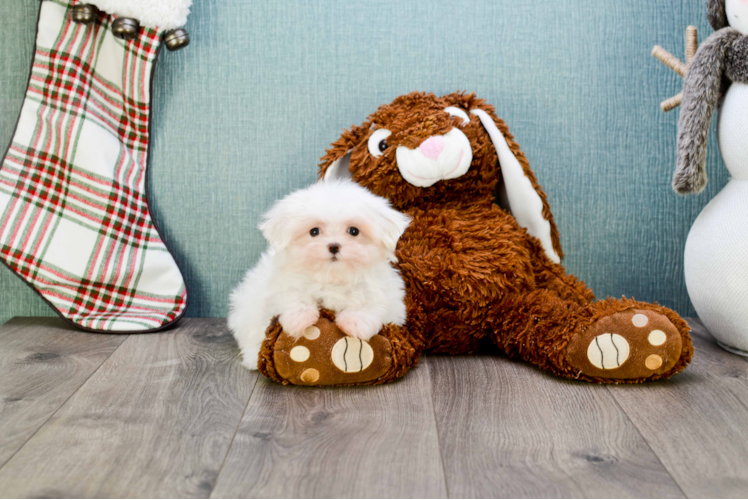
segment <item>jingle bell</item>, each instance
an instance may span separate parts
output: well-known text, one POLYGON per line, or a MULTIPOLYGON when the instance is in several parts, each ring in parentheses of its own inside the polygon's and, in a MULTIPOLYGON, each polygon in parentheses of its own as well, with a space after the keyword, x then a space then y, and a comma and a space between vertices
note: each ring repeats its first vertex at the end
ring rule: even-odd
POLYGON ((140 27, 138 21, 134 19, 125 17, 117 17, 112 24, 112 31, 114 36, 120 39, 126 40, 134 38, 138 32, 140 27))
POLYGON ((72 9, 71 18, 73 22, 86 25, 94 23, 97 19, 99 15, 99 11, 96 6, 89 4, 77 4, 72 9))
POLYGON ((164 42, 167 48, 171 51, 176 51, 181 49, 185 47, 190 44, 190 39, 189 35, 187 31, 181 28, 171 30, 165 33, 164 38, 164 42))

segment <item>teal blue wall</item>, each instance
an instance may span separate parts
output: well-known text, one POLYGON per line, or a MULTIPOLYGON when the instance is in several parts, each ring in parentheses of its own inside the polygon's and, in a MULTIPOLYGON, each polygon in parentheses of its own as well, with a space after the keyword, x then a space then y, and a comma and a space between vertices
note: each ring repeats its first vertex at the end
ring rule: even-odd
MULTIPOLYGON (((547 192, 561 232, 568 270, 588 282, 599 296, 629 296, 665 304, 684 314, 694 314, 684 286, 682 252, 688 230, 701 208, 728 180, 712 139, 708 163, 710 183, 705 194, 680 199, 668 187, 674 164, 677 112, 661 113, 658 102, 680 90, 680 79, 650 56, 652 46, 659 43, 682 58, 685 26, 696 23, 702 38, 710 33, 702 1, 651 1, 551 0, 531 2, 492 0, 367 1, 331 0, 266 2, 251 0, 196 0, 188 26, 194 44, 180 53, 164 53, 156 71, 150 190, 155 216, 186 275, 191 295, 190 316, 226 316, 226 297, 245 269, 254 263, 265 244, 255 226, 258 215, 275 199, 315 180, 316 161, 339 133, 397 95, 420 89, 440 94, 471 89, 493 104, 508 123, 547 192)), ((5 149, 22 102, 33 45, 37 0, 0 0, 0 143, 5 149)), ((0 269, 0 322, 14 315, 51 315, 46 305, 6 269, 0 269)))

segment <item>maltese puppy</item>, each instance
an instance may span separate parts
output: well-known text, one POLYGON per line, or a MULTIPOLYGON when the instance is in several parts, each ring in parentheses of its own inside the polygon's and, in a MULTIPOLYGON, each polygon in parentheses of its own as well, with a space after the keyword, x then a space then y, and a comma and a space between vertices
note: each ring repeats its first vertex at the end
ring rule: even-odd
POLYGON ((385 323, 405 324, 404 284, 398 272, 391 264, 396 262, 395 252, 397 241, 410 223, 410 217, 393 209, 387 200, 350 181, 334 181, 319 183, 291 194, 279 201, 264 215, 259 228, 270 244, 256 266, 248 271, 242 282, 231 295, 228 323, 242 351, 244 367, 257 370, 259 352, 271 319, 278 315, 283 331, 299 339, 305 329, 318 321, 320 307, 335 311, 337 327, 349 335, 366 341, 377 334, 385 323))

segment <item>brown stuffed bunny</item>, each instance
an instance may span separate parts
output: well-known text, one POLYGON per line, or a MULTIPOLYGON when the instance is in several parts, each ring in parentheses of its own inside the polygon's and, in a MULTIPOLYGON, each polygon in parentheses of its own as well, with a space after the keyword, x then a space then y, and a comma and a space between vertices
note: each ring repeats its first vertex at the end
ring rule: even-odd
POLYGON ((321 159, 321 179, 348 177, 391 201, 394 207, 414 217, 398 244, 397 256, 407 292, 408 322, 406 328, 387 326, 369 343, 348 340, 333 324, 334 316, 326 310, 318 325, 296 344, 283 333, 276 320, 270 327, 260 357, 260 371, 280 382, 310 385, 344 385, 384 383, 403 375, 424 352, 462 354, 480 351, 492 343, 513 358, 523 359, 563 377, 606 383, 637 382, 667 378, 685 369, 693 354, 688 325, 674 312, 661 306, 624 299, 595 300, 591 291, 558 263, 563 256, 556 227, 545 195, 505 123, 495 115, 494 108, 472 94, 455 93, 442 97, 415 91, 379 108, 367 121, 344 132, 321 159), (303 345, 311 355, 300 361, 291 355, 295 344, 303 345))

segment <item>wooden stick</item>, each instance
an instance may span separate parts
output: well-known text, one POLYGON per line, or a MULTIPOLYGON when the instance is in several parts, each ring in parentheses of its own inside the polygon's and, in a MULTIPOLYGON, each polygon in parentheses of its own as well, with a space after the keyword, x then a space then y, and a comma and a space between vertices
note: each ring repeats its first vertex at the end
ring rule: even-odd
POLYGON ((682 100, 683 93, 682 92, 666 100, 661 103, 661 109, 665 112, 669 112, 677 107, 681 104, 682 100))
MULTIPOLYGON (((677 58, 660 46, 655 46, 652 51, 652 55, 682 77, 685 78, 686 72, 698 49, 698 37, 697 28, 691 25, 687 27, 685 39, 685 49, 686 65, 677 58)), ((668 112, 681 105, 683 93, 682 92, 666 100, 661 103, 661 108, 664 112, 668 112)))
POLYGON ((697 50, 698 46, 698 34, 697 29, 694 25, 687 26, 686 35, 686 65, 690 65, 691 62, 697 50))
POLYGON ((683 77, 685 76, 687 68, 682 62, 670 53, 663 48, 659 46, 655 46, 652 51, 652 55, 655 57, 678 74, 683 77))

